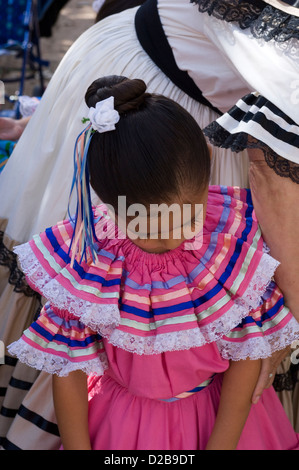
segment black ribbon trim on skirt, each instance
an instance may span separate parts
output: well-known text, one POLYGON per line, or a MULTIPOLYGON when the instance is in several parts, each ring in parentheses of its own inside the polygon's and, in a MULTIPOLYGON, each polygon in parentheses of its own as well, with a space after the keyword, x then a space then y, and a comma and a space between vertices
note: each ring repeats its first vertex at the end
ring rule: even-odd
POLYGON ((201 91, 186 71, 180 70, 177 65, 171 48, 166 37, 158 12, 157 4, 157 0, 148 0, 138 9, 135 18, 135 28, 138 39, 142 47, 152 60, 171 81, 189 96, 198 102, 208 107, 221 116, 222 112, 211 104, 203 95, 201 91))

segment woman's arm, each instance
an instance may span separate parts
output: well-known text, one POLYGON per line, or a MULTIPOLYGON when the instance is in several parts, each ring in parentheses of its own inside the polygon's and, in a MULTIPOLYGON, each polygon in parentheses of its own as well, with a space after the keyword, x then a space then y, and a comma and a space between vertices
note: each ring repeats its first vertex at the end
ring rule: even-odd
POLYGON ((53 394, 55 411, 58 425, 63 447, 66 450, 91 450, 91 446, 88 427, 88 405, 87 382, 87 375, 83 372, 79 370, 70 373, 67 377, 59 377, 53 374, 53 394))
POLYGON ((274 352, 271 356, 262 360, 261 371, 253 394, 252 399, 252 403, 256 404, 265 389, 270 387, 273 383, 275 376, 278 367, 285 358, 291 354, 291 346, 287 346, 285 349, 274 352))
POLYGON ((0 140, 4 140, 17 141, 21 136, 23 132, 31 117, 27 117, 19 119, 8 118, 6 117, 1 117, 0 120, 0 140))
POLYGON ((207 445, 206 450, 232 450, 236 449, 240 437, 251 407, 252 401, 252 395, 260 373, 261 361, 259 360, 254 361, 250 360, 241 360, 239 361, 231 362, 231 365, 224 375, 219 406, 215 425, 207 445))

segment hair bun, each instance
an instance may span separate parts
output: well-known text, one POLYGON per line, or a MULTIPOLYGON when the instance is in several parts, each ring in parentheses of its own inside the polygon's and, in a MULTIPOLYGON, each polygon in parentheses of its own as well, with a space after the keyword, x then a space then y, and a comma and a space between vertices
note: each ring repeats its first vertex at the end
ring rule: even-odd
POLYGON ((125 77, 112 75, 110 76, 103 77, 94 81, 89 87, 85 96, 85 100, 88 107, 95 107, 96 103, 105 99, 113 95, 115 109, 121 114, 138 109, 144 102, 146 96, 149 96, 146 92, 146 85, 141 79, 129 79, 125 77))

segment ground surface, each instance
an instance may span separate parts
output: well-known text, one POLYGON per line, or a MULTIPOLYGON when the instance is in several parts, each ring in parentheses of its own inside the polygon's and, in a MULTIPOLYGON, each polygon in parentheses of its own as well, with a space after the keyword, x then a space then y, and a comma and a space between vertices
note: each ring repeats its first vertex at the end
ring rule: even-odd
MULTIPOLYGON (((60 61, 66 52, 80 34, 93 24, 95 19, 95 13, 92 7, 92 0, 70 0, 60 12, 59 17, 52 30, 52 36, 48 38, 41 37, 41 48, 42 58, 50 62, 49 66, 44 71, 45 83, 47 84, 60 61)), ((5 56, 0 58, 0 81, 15 74, 15 67, 19 65, 21 61, 5 56)), ((34 79, 27 80, 23 94, 31 97, 39 83, 37 75, 34 79)), ((5 84, 5 93, 11 96, 15 95, 18 86, 17 82, 12 84, 5 84)), ((0 109, 3 110, 4 105, 0 105, 0 109)))

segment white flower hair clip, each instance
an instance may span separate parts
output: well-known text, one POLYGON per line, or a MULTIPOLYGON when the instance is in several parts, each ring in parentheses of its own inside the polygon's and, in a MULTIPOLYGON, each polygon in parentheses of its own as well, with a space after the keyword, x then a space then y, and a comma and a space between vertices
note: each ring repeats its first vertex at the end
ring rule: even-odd
POLYGON ((20 112, 23 118, 24 117, 28 117, 33 115, 40 101, 41 100, 36 97, 32 97, 25 95, 21 95, 18 99, 20 106, 20 112))
POLYGON ((114 98, 115 97, 111 96, 104 100, 97 102, 95 107, 90 107, 88 117, 91 123, 91 127, 96 131, 100 133, 109 132, 107 131, 115 130, 115 124, 119 121, 120 117, 118 111, 114 109, 114 98))

